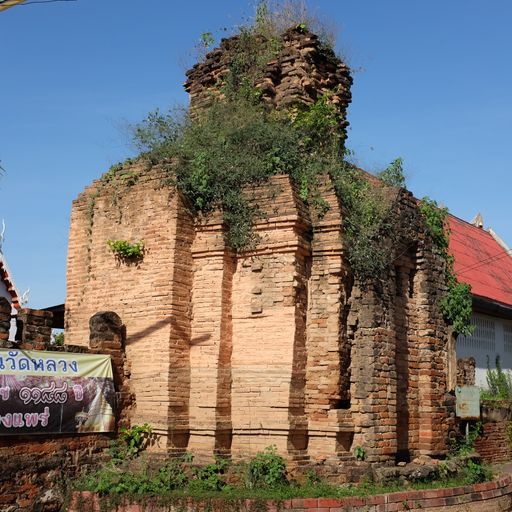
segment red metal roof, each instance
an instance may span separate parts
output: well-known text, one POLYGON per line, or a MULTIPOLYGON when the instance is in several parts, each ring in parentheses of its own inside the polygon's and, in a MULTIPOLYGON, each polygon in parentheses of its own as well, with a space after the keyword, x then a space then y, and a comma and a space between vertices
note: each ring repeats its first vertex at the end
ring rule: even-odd
POLYGON ((464 221, 449 214, 450 240, 450 251, 455 259, 455 272, 459 280, 470 284, 474 295, 507 305, 512 307, 512 258, 511 253, 506 251, 489 232, 464 221))

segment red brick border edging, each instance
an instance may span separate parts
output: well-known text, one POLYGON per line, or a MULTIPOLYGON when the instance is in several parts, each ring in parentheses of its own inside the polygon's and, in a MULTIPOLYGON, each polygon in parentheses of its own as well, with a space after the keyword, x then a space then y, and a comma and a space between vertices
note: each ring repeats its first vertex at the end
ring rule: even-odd
MULTIPOLYGON (((279 510, 285 510, 291 512, 347 512, 355 510, 359 507, 365 507, 365 512, 389 512, 422 510, 439 508, 440 512, 449 506, 473 503, 495 499, 503 496, 512 495, 512 475, 507 475, 493 481, 461 487, 398 492, 366 497, 350 497, 338 499, 330 498, 302 498, 286 500, 279 505, 269 501, 267 508, 268 512, 275 512, 279 510)), ((68 512, 81 512, 85 510, 93 512, 100 511, 99 496, 89 492, 74 492, 68 512), (81 500, 82 506, 77 505, 81 500)), ((148 507, 147 502, 145 505, 131 504, 117 508, 118 512, 161 512, 172 510, 167 507, 148 507)), ((205 502, 188 500, 187 507, 188 512, 202 511, 205 507, 205 502)), ((254 509, 257 500, 247 499, 244 504, 243 510, 249 511, 254 509)), ((215 510, 222 510, 222 500, 211 500, 215 510)))

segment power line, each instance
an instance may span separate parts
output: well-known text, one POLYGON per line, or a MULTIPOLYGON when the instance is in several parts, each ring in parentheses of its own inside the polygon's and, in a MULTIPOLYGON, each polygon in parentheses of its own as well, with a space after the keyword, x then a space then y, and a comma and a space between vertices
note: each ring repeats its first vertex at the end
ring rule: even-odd
POLYGON ((54 3, 59 2, 75 2, 79 0, 32 0, 22 3, 21 3, 16 6, 24 6, 32 4, 54 3))
POLYGON ((507 256, 512 256, 512 251, 504 251, 503 253, 489 257, 483 260, 478 261, 472 265, 464 267, 456 273, 462 274, 467 272, 471 270, 475 270, 487 264, 496 262, 503 258, 507 256))
MULTIPOLYGON (((493 263, 496 261, 498 261, 507 256, 512 256, 512 249, 508 249, 502 248, 503 252, 496 253, 481 260, 478 260, 468 265, 464 266, 459 269, 457 273, 464 273, 482 266, 485 264, 493 263)), ((450 232, 450 239, 454 239, 458 241, 461 245, 469 249, 473 249, 473 244, 467 244, 468 238, 460 235, 460 233, 454 232, 450 232)))
MULTIPOLYGON (((503 249, 503 251, 487 257, 481 260, 477 260, 477 261, 469 265, 464 266, 460 269, 465 271, 470 269, 483 263, 491 262, 494 260, 498 260, 508 255, 512 255, 512 250, 507 250, 503 249)), ((471 249, 473 247, 459 240, 462 245, 471 249)))

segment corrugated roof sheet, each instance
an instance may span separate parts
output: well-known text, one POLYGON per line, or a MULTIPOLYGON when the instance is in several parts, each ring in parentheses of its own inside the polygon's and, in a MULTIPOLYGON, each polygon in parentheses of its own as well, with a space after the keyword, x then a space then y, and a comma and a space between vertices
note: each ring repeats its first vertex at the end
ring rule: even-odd
POLYGON ((512 255, 505 250, 489 232, 483 229, 450 215, 449 220, 450 234, 450 251, 455 259, 454 269, 458 279, 471 285, 473 294, 512 307, 512 255))

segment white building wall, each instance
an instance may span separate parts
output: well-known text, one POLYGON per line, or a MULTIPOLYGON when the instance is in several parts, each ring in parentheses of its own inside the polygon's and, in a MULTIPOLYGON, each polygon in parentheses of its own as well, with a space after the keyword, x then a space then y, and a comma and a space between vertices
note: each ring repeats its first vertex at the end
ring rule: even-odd
POLYGON ((456 348, 457 358, 474 357, 476 362, 476 385, 483 387, 487 387, 486 375, 488 358, 491 368, 495 368, 496 355, 499 355, 502 368, 506 370, 512 370, 512 321, 481 314, 474 314, 472 320, 472 324, 476 326, 472 336, 465 336, 459 335, 456 348))

